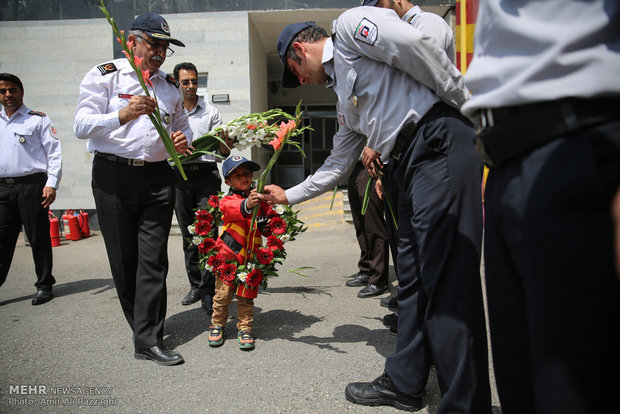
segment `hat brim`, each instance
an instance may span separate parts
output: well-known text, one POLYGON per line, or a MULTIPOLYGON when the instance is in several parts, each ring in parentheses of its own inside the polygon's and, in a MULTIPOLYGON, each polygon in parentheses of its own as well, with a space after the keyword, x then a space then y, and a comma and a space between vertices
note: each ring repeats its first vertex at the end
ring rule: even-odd
POLYGON ((297 77, 287 68, 285 63, 283 70, 282 82, 282 86, 286 88, 295 88, 300 86, 301 85, 297 77))
POLYGON ((225 174, 225 178, 228 178, 229 175, 239 167, 242 165, 246 165, 250 171, 257 171, 261 169, 260 165, 250 160, 244 160, 235 165, 225 174))
POLYGON ((162 40, 166 40, 175 45, 181 47, 185 47, 185 44, 178 40, 170 36, 163 34, 155 32, 145 31, 149 36, 153 38, 162 40))

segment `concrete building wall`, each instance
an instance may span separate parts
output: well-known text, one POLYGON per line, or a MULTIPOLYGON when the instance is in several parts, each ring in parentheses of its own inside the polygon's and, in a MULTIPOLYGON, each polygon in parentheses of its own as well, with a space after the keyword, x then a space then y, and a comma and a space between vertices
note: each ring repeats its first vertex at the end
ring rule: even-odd
MULTIPOLYGON (((60 135, 63 154, 63 175, 54 209, 82 208, 93 209, 94 203, 90 186, 92 155, 86 150, 86 141, 75 138, 72 131, 74 115, 80 83, 86 72, 96 65, 113 59, 113 41, 111 28, 105 19, 77 19, 57 21, 32 21, 0 22, 0 41, 2 45, 2 58, 0 62, 0 72, 13 73, 21 79, 25 89, 24 102, 30 108, 44 112, 49 115, 60 135)), ((248 17, 245 11, 221 12, 163 15, 169 22, 172 33, 186 44, 185 48, 175 47, 175 54, 166 60, 161 69, 168 73, 172 73, 174 66, 183 61, 191 61, 202 71, 209 72, 209 95, 224 93, 230 94, 230 103, 216 105, 226 122, 249 112, 251 108, 248 17)), ((263 90, 262 105, 266 105, 266 85, 263 90)), ((261 87, 257 84, 256 89, 259 95, 261 87)))

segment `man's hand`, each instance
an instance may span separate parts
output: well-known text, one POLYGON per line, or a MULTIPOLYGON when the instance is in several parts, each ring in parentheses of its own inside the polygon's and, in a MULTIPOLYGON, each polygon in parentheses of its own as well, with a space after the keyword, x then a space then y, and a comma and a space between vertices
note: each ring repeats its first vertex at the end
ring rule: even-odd
POLYGON ((188 146, 187 140, 185 135, 181 131, 171 132, 171 138, 178 154, 191 155, 192 153, 188 146))
POLYGON ((46 186, 43 189, 42 196, 43 200, 41 204, 43 208, 47 208, 55 201, 56 195, 56 191, 57 190, 52 187, 46 186))
POLYGON ((219 133, 218 131, 218 136, 223 139, 226 145, 220 142, 220 152, 222 156, 226 157, 231 154, 230 153, 231 151, 234 147, 234 142, 233 140, 229 138, 227 131, 220 131, 219 133))
POLYGON ((130 99, 128 105, 120 110, 118 115, 119 117, 120 124, 123 125, 138 118, 138 117, 152 113, 157 109, 157 100, 152 97, 134 95, 130 99))
POLYGON ((381 181, 382 180, 376 180, 375 183, 375 190, 380 200, 383 200, 383 187, 381 181))
POLYGON ((375 160, 380 160, 381 154, 375 151, 368 147, 364 147, 362 158, 362 163, 372 176, 376 178, 376 173, 373 165, 375 160))
POLYGON ((268 185, 264 187, 263 193, 259 193, 258 196, 261 201, 265 201, 271 204, 289 204, 285 191, 280 187, 276 185, 268 185))

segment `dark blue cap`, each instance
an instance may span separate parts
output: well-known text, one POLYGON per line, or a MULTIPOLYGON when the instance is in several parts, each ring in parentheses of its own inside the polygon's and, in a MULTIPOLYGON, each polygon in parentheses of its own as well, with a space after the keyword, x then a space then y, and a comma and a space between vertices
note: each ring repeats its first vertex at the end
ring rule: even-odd
POLYGON ((378 0, 361 0, 361 5, 364 6, 375 6, 378 2, 378 0))
POLYGON ((310 21, 306 22, 294 23, 285 27, 280 34, 277 41, 277 47, 280 59, 283 66, 283 70, 282 83, 283 87, 292 88, 300 86, 299 79, 287 68, 286 61, 286 52, 292 40, 303 30, 309 27, 317 26, 314 22, 310 21))
POLYGON ((241 165, 246 164, 250 171, 256 171, 260 169, 260 166, 256 163, 252 161, 248 160, 244 157, 237 155, 235 155, 228 158, 223 162, 222 171, 224 178, 227 178, 231 172, 241 165))
POLYGON ((183 43, 176 39, 170 36, 170 29, 166 20, 158 14, 154 13, 145 13, 137 17, 132 24, 131 30, 139 30, 143 31, 155 39, 167 40, 168 41, 176 46, 185 47, 183 43))

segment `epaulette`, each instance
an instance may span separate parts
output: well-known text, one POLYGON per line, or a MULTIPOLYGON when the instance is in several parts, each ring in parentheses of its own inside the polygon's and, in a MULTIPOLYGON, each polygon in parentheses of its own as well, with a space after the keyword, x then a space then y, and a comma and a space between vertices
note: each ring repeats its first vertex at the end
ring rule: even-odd
POLYGON ((45 117, 46 115, 45 113, 38 111, 32 110, 27 113, 31 115, 36 115, 41 117, 45 117))
POLYGON ((100 65, 96 67, 101 73, 102 75, 106 75, 110 73, 112 73, 118 70, 114 63, 111 62, 100 65))
POLYGON ((178 88, 180 84, 179 83, 172 75, 167 75, 166 79, 169 83, 173 84, 176 88, 178 88))

